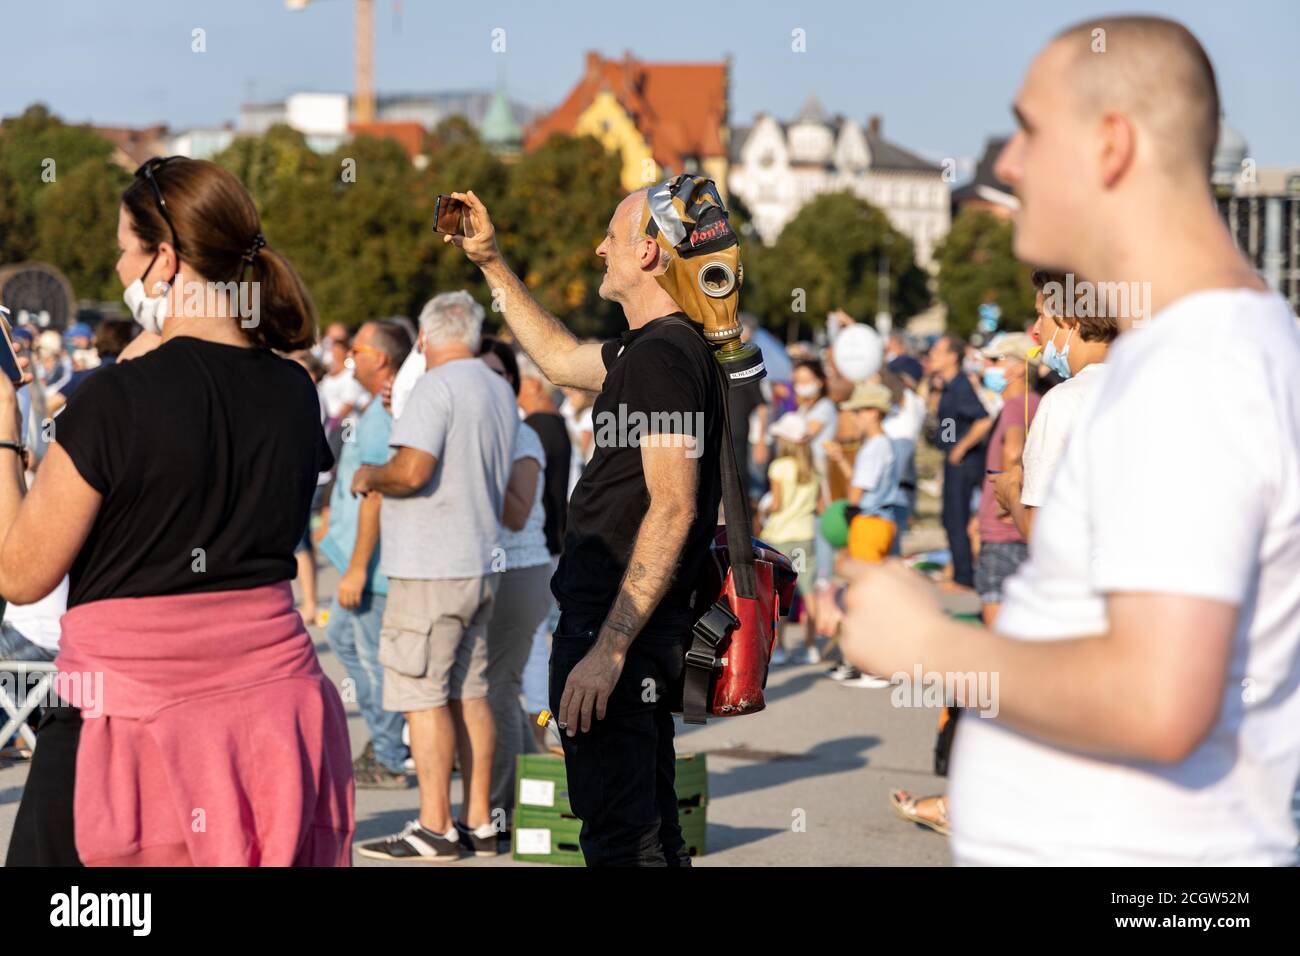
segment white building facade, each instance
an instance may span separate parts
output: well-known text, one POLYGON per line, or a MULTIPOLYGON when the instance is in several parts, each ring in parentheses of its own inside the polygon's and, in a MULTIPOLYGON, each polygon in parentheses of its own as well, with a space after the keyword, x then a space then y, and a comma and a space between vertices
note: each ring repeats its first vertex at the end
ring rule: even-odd
POLYGON ((913 241, 918 265, 932 271, 934 249, 949 229, 951 218, 951 193, 941 167, 884 140, 876 117, 864 128, 849 118, 826 118, 815 99, 809 99, 794 122, 784 123, 761 113, 751 127, 732 131, 732 163, 728 183, 731 192, 745 201, 762 241, 769 246, 805 203, 824 192, 848 191, 883 211, 893 226, 913 241))

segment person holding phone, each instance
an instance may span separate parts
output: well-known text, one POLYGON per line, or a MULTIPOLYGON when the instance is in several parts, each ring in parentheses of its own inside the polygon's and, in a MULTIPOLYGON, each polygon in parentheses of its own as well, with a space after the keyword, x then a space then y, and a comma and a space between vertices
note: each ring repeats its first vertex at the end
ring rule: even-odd
POLYGON ((347 865, 353 821, 351 758, 342 699, 320 669, 309 635, 293 607, 294 546, 304 533, 317 473, 331 464, 320 423, 317 395, 305 370, 274 352, 310 345, 316 325, 311 299, 289 260, 266 246, 253 200, 233 174, 210 162, 175 157, 145 162, 123 194, 118 223, 119 271, 134 318, 161 343, 139 358, 105 367, 83 382, 61 415, 39 479, 28 494, 18 452, 17 396, 10 378, 0 375, 0 594, 17 603, 33 603, 69 575, 68 611, 63 617, 55 689, 66 704, 46 712, 8 853, 10 865, 347 865), (260 311, 236 318, 216 295, 189 294, 211 283, 258 282, 260 311))

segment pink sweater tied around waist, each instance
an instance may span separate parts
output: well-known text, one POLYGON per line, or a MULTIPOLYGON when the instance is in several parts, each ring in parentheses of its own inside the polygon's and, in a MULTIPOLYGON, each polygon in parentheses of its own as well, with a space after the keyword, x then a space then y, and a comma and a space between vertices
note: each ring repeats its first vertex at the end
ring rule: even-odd
POLYGON ((85 865, 347 866, 354 823, 354 799, 349 738, 342 700, 322 671, 287 582, 247 590, 104 600, 75 607, 63 616, 58 666, 59 695, 82 710, 83 723, 76 761, 74 808, 76 847, 85 865))

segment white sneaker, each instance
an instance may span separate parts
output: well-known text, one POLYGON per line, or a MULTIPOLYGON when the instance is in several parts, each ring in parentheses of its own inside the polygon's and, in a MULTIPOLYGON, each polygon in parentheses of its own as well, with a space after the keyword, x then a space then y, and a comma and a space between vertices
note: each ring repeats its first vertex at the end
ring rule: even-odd
POLYGON ((891 682, 887 679, 867 674, 860 674, 859 676, 841 681, 841 686, 869 689, 881 689, 891 687, 891 682))
POLYGON ((783 647, 778 646, 773 651, 770 662, 774 666, 781 666, 789 663, 789 656, 783 647))
POLYGON ((831 669, 826 675, 831 679, 837 681, 844 681, 848 679, 856 679, 860 674, 857 669, 846 663, 842 663, 831 669))
POLYGON ((805 646, 799 648, 790 654, 790 660, 792 664, 816 664, 821 663, 822 658, 818 650, 815 646, 811 647, 805 646))

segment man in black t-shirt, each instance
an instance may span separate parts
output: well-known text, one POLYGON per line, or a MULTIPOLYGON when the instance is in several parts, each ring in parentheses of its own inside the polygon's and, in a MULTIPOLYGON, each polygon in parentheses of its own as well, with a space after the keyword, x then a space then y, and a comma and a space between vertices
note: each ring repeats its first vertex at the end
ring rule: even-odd
POLYGON ((621 201, 596 252, 607 264, 600 295, 622 306, 629 331, 604 344, 583 344, 540 306, 501 258, 488 212, 474 194, 453 194, 469 204, 467 236, 448 237, 476 263, 505 306, 505 318, 518 342, 553 383, 600 392, 593 409, 594 454, 571 498, 563 554, 551 588, 562 610, 552 649, 550 696, 562 729, 571 806, 583 823, 580 841, 588 865, 690 865, 676 814, 672 706, 681 689, 684 651, 695 619, 694 590, 715 530, 721 490, 718 460, 724 433, 720 378, 709 345, 655 278, 667 270, 667 261, 656 242, 639 231, 647 194, 642 189, 621 201))

